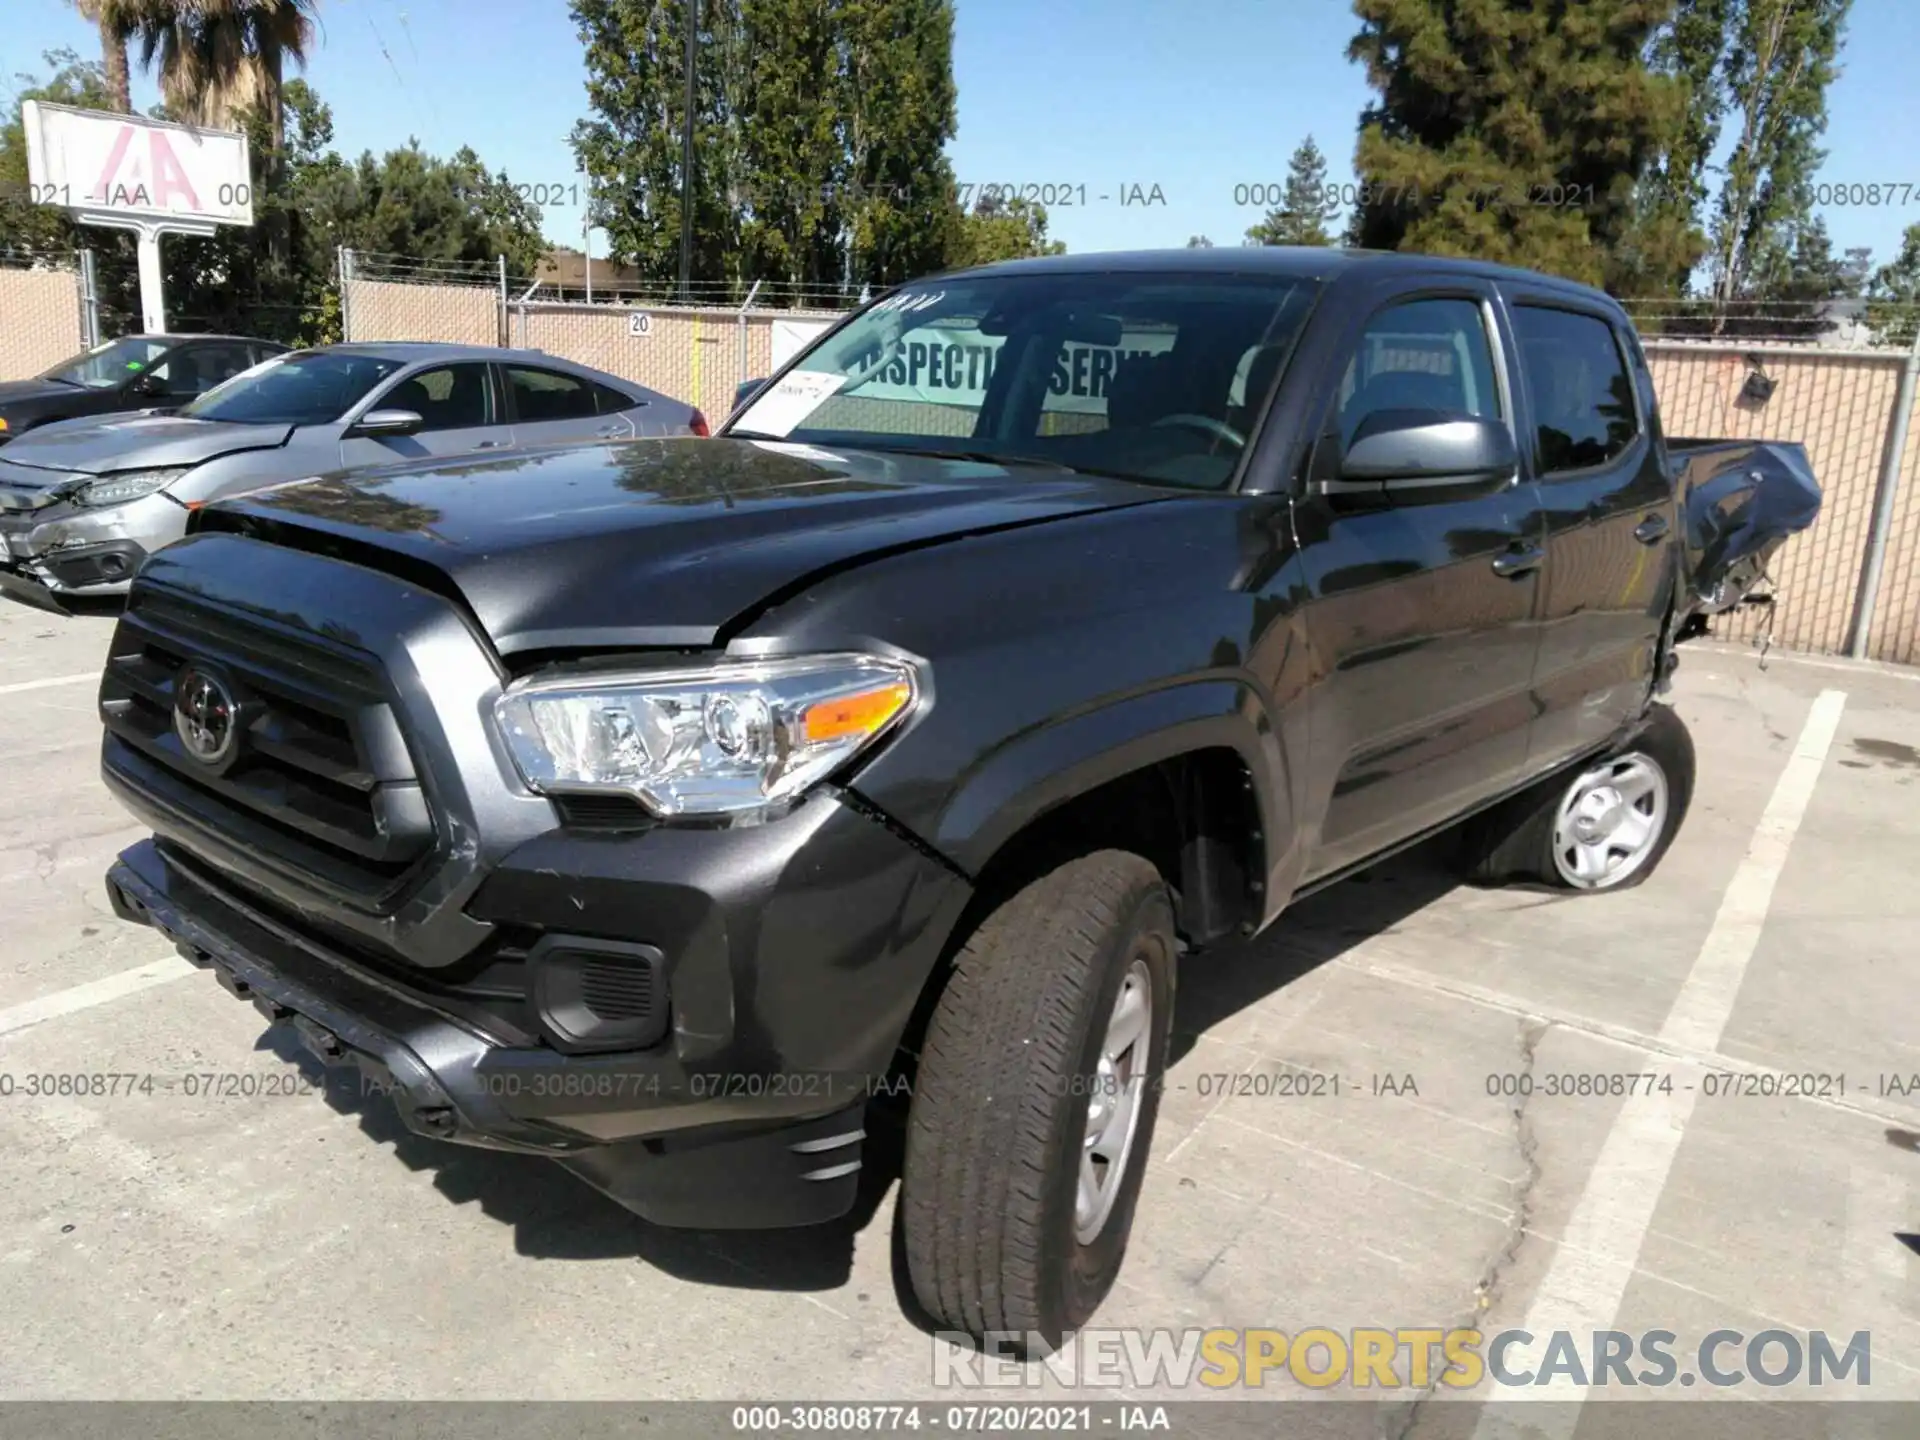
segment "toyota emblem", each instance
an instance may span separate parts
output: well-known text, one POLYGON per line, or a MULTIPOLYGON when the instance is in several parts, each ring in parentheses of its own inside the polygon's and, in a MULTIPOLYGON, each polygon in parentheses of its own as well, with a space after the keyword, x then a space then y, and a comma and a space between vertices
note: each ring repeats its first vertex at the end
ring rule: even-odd
POLYGON ((238 706, 232 693, 220 679, 206 670, 190 665, 179 674, 174 687, 173 727, 183 746, 192 758, 208 766, 219 765, 232 754, 237 738, 238 706))

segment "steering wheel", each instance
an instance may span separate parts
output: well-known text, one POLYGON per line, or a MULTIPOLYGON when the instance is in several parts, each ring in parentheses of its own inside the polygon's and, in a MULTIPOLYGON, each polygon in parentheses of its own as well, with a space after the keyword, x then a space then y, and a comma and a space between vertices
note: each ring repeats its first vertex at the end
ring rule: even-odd
POLYGON ((1213 438, 1226 441, 1237 449, 1244 448, 1246 441, 1244 436, 1221 421, 1207 416, 1189 413, 1173 413, 1152 422, 1152 428, 1171 427, 1181 427, 1199 431, 1213 438))

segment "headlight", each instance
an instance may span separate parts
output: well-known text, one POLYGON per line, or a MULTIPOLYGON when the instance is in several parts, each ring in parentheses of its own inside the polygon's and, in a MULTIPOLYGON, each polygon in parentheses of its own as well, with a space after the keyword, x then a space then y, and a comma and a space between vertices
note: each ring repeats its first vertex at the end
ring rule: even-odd
POLYGON ((87 506, 105 506, 121 504, 147 496, 162 489, 185 472, 188 466, 128 471, 107 475, 82 487, 72 497, 77 503, 87 506))
POLYGON ((922 692, 919 676, 909 663, 859 653, 723 662, 695 669, 527 681, 509 688, 495 703, 495 720, 516 766, 529 786, 540 793, 624 792, 662 816, 739 815, 766 810, 793 798, 877 740, 910 712, 922 692))

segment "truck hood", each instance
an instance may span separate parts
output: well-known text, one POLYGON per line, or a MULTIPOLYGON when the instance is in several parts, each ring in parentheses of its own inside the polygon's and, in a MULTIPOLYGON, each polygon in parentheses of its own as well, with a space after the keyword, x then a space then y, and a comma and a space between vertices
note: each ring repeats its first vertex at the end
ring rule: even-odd
MULTIPOLYGON (((315 477, 220 502, 202 513, 196 530, 239 532, 421 578, 444 576, 504 655, 532 650, 711 645, 741 615, 848 563, 961 536, 1167 498, 1155 487, 1047 469, 733 439, 677 438, 546 449, 469 462, 436 461, 315 477)), ((979 603, 991 603, 990 576, 983 575, 979 603)))
POLYGON ((13 470, 6 479, 11 486, 56 485, 72 476, 95 476, 112 471, 194 465, 236 451, 279 447, 285 443, 294 428, 284 424, 244 424, 204 421, 168 415, 122 413, 74 420, 23 434, 5 447, 5 460, 13 470))

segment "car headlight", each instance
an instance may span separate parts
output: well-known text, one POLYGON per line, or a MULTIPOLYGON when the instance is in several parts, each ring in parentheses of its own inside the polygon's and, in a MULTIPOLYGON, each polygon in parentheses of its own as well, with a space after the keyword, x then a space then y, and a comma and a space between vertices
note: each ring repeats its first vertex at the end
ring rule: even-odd
POLYGON ((922 692, 920 676, 908 662, 861 654, 720 661, 700 668, 531 680, 511 686, 495 703, 495 719, 512 759, 529 787, 542 793, 627 793, 660 816, 737 816, 770 810, 790 800, 886 734, 913 709, 922 692))
POLYGON ((76 503, 87 506, 105 506, 121 504, 147 496, 161 490, 185 472, 188 466, 125 471, 104 476, 81 487, 72 497, 76 503))

